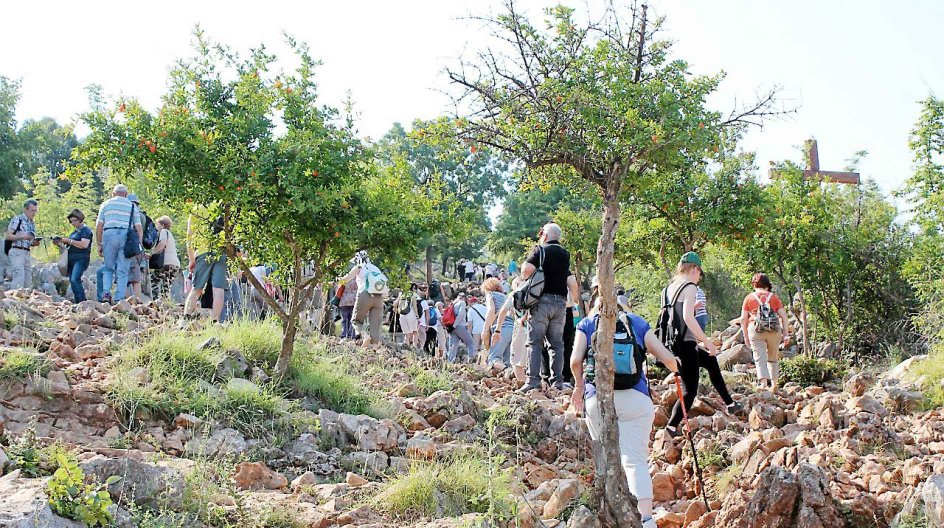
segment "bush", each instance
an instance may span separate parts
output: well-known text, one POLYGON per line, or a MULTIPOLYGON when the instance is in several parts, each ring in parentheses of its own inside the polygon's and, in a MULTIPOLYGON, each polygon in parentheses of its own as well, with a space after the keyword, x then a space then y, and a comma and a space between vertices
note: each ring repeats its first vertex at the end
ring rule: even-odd
POLYGON ((405 519, 414 519, 424 517, 453 517, 471 513, 490 514, 493 518, 507 519, 512 511, 508 498, 511 490, 509 473, 497 471, 494 464, 485 458, 467 455, 433 462, 414 464, 409 474, 395 478, 376 499, 381 509, 405 519))
POLYGON ((112 515, 108 510, 112 505, 112 501, 108 492, 105 487, 121 479, 117 476, 112 476, 107 479, 106 483, 99 485, 85 483, 85 474, 74 459, 70 459, 61 454, 56 457, 59 466, 47 484, 47 490, 50 506, 53 512, 63 517, 82 522, 86 527, 107 526, 112 522, 112 515))
POLYGON ((36 373, 43 375, 47 374, 50 369, 50 366, 43 356, 35 352, 21 349, 9 349, 0 351, 0 380, 11 379, 24 379, 36 373))
POLYGON ((782 383, 794 381, 802 386, 818 385, 830 381, 840 379, 845 375, 847 369, 843 364, 837 361, 810 357, 803 355, 799 355, 792 358, 783 359, 780 363, 782 383))

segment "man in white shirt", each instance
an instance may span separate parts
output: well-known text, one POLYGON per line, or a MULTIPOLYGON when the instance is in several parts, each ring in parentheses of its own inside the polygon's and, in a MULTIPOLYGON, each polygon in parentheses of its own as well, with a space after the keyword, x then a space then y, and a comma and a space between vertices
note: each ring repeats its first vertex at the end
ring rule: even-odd
POLYGON ((469 327, 474 344, 474 351, 470 351, 470 356, 474 359, 477 353, 480 348, 482 335, 484 328, 486 308, 476 297, 470 297, 467 313, 467 318, 469 323, 469 327))

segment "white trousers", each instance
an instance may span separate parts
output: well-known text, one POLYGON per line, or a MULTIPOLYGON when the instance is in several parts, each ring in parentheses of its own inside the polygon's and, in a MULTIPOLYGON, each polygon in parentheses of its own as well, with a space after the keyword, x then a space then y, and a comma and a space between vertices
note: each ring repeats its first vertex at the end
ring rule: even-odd
MULTIPOLYGON (((617 416, 619 432, 619 441, 621 460, 627 479, 629 489, 638 500, 653 500, 653 490, 648 461, 649 455, 649 441, 654 419, 654 407, 650 397, 634 389, 614 390, 614 400, 617 416)), ((602 418, 597 397, 593 396, 585 402, 589 431, 593 441, 599 441, 602 430, 602 418)))
POLYGON ((28 288, 32 288, 32 264, 30 251, 14 247, 9 250, 9 266, 12 277, 11 289, 28 288))

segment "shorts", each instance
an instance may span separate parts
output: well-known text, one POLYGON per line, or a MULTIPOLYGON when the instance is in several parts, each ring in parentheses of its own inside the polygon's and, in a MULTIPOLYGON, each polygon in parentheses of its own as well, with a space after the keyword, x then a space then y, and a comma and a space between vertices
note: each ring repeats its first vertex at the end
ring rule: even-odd
POLYGON ((227 262, 225 256, 217 257, 209 253, 205 253, 196 257, 192 288, 197 289, 204 290, 209 282, 212 288, 227 289, 227 272, 226 268, 227 262))
POLYGON ((129 283, 139 283, 143 281, 144 274, 142 268, 144 260, 140 257, 134 257, 129 261, 128 280, 129 283))

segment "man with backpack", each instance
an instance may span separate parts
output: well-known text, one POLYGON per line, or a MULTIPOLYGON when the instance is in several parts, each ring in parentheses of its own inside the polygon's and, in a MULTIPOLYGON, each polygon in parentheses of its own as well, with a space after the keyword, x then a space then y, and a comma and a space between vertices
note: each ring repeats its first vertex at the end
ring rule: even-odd
POLYGON ((528 381, 519 391, 526 392, 541 388, 541 379, 540 375, 544 341, 547 340, 550 346, 551 362, 551 372, 550 383, 555 389, 564 389, 564 383, 562 378, 564 351, 564 332, 568 291, 576 300, 579 296, 576 280, 570 270, 570 254, 560 243, 562 232, 560 226, 555 223, 547 223, 539 233, 539 244, 526 260, 522 267, 523 288, 527 288, 533 292, 536 285, 532 278, 543 280, 543 286, 540 290, 537 301, 530 309, 530 334, 531 350, 529 360, 528 381))
POLYGON ((417 300, 415 296, 416 284, 411 284, 409 290, 401 293, 394 304, 396 314, 399 319, 400 327, 403 333, 403 342, 405 346, 418 347, 417 335, 419 328, 419 324, 418 315, 416 311, 416 302, 417 300))
MULTIPOLYGON (((614 381, 613 400, 617 416, 621 459, 629 490, 637 499, 643 528, 656 528, 653 516, 653 487, 649 469, 649 441, 655 414, 645 370, 646 354, 652 354, 675 373, 679 368, 675 357, 664 346, 646 321, 633 313, 621 311, 617 315, 617 323, 614 337, 614 381)), ((591 300, 591 313, 577 325, 571 366, 577 383, 572 395, 572 407, 579 417, 586 408, 586 418, 591 438, 594 442, 601 442, 603 421, 595 389, 595 363, 594 352, 600 337, 596 331, 599 322, 600 296, 595 288, 591 300)))
POLYGON ((33 247, 38 246, 40 240, 36 236, 36 228, 33 220, 38 210, 38 202, 32 198, 24 202, 23 213, 14 217, 9 224, 5 237, 4 251, 8 255, 10 268, 13 279, 11 289, 32 288, 32 258, 30 252, 33 247))
POLYGON ((474 345, 469 355, 474 359, 481 346, 481 340, 485 325, 486 314, 485 305, 481 304, 475 296, 469 298, 468 312, 469 326, 470 331, 474 345))
POLYGON ((468 309, 466 301, 466 294, 463 292, 459 292, 456 298, 450 305, 446 307, 443 313, 442 322, 444 326, 449 333, 449 339, 447 355, 447 360, 453 363, 462 362, 462 358, 459 357, 459 349, 460 343, 466 346, 468 358, 474 358, 475 352, 475 345, 470 332, 468 316, 468 309))
POLYGON ((352 268, 346 276, 340 279, 340 282, 346 283, 351 280, 356 280, 358 294, 355 302, 354 317, 354 323, 363 337, 363 346, 378 346, 381 341, 381 328, 384 305, 384 299, 389 290, 387 277, 369 259, 366 251, 359 251, 351 260, 352 268), (369 333, 364 326, 369 324, 369 333))
POLYGON ((98 253, 104 259, 101 288, 102 295, 98 300, 102 302, 118 301, 126 297, 128 282, 128 274, 131 261, 125 252, 131 229, 136 230, 139 241, 143 234, 143 229, 137 208, 128 198, 128 188, 120 184, 115 186, 112 197, 101 204, 97 217, 95 238, 98 242, 98 253), (110 296, 112 284, 116 284, 114 297, 110 296))

